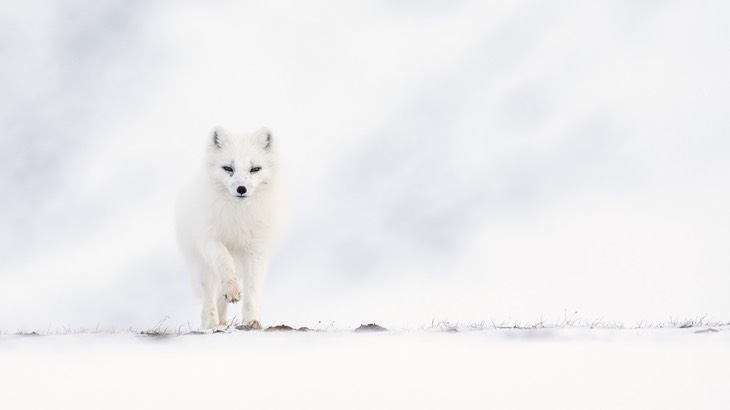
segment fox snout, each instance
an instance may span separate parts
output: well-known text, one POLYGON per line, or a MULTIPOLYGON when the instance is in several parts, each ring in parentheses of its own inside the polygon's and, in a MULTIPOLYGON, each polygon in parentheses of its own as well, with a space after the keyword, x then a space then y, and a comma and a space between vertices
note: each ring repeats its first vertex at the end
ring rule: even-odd
POLYGON ((239 197, 245 197, 247 192, 247 188, 244 186, 238 186, 236 190, 237 193, 239 197))

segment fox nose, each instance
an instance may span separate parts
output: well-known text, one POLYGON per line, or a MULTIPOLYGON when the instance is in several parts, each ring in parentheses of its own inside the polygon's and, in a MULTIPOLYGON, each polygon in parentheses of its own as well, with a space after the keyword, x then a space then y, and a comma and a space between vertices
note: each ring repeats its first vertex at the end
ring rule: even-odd
POLYGON ((240 195, 242 195, 246 193, 247 191, 246 187, 244 186, 238 186, 237 189, 237 193, 240 195))

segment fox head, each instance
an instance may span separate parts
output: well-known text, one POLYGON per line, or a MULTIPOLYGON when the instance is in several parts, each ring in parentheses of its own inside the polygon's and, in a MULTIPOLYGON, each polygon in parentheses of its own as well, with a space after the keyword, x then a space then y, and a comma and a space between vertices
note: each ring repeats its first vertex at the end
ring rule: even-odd
POLYGON ((221 128, 215 128, 209 138, 206 165, 210 176, 216 189, 240 201, 253 196, 271 182, 275 174, 274 142, 271 131, 266 128, 262 128, 252 133, 233 133, 221 128))

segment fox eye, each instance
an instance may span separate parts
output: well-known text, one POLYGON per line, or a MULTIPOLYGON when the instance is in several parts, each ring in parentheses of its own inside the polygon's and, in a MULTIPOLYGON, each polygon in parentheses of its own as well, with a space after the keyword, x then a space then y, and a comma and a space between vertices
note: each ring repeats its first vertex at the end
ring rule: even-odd
POLYGON ((224 166, 221 168, 225 171, 229 173, 233 173, 234 171, 232 167, 228 166, 224 166))
POLYGON ((256 173, 260 171, 261 169, 261 167, 257 166, 250 168, 250 173, 256 173))

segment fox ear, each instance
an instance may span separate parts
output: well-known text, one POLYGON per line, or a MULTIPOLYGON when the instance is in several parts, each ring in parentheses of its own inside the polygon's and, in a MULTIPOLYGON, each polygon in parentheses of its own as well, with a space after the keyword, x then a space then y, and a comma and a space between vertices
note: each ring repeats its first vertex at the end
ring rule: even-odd
POLYGON ((272 132, 268 128, 264 127, 255 132, 256 138, 259 143, 263 148, 265 150, 270 150, 272 145, 272 132))
POLYGON ((221 127, 217 127, 213 129, 211 136, 211 142, 212 146, 214 149, 218 149, 222 148, 222 144, 223 136, 224 132, 221 127))

